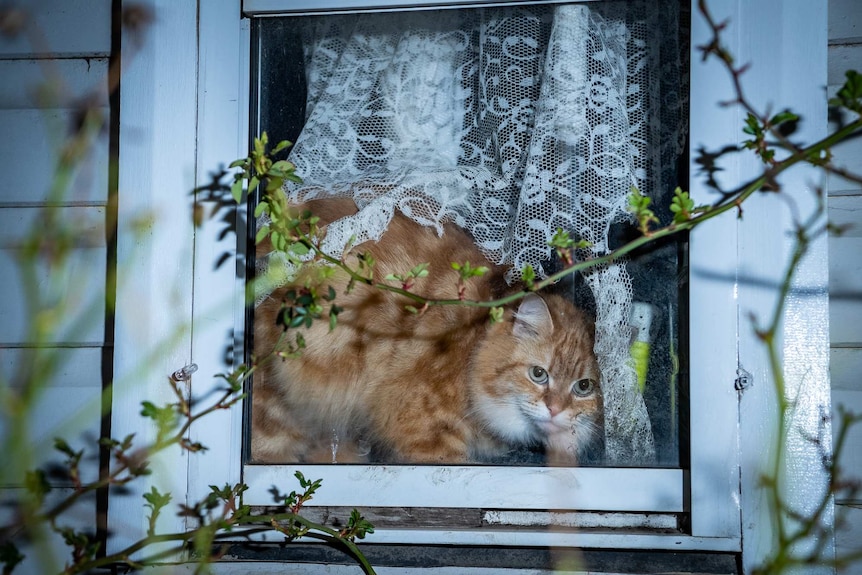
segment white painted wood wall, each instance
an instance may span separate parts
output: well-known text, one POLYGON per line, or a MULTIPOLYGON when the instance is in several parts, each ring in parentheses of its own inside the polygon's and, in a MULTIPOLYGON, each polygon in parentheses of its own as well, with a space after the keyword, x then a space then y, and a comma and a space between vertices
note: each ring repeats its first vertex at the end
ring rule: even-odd
MULTIPOLYGON (((46 206, 59 148, 73 118, 72 102, 85 94, 98 93, 108 119, 106 76, 111 45, 111 0, 35 0, 19 3, 30 17, 23 33, 14 38, 0 37, 0 164, 3 176, 0 180, 0 368, 3 378, 9 378, 22 357, 33 352, 33 341, 28 341, 27 328, 32 319, 26 315, 18 258, 21 253, 21 238, 34 226, 41 226, 42 209, 46 206), (64 86, 57 101, 49 103, 36 101, 35 92, 51 75, 64 86)), ((53 456, 52 438, 61 434, 78 448, 86 437, 91 451, 100 432, 100 405, 102 353, 105 345, 105 294, 107 250, 105 236, 109 163, 108 137, 102 137, 76 170, 67 194, 54 204, 65 221, 80 223, 86 232, 78 236, 63 277, 63 296, 71 314, 63 315, 57 334, 48 346, 62 355, 62 365, 37 404, 30 428, 34 464, 53 456), (89 315, 82 328, 63 334, 71 315, 89 315)), ((95 529, 96 511, 92 501, 71 513, 77 526, 95 529)), ((83 466, 85 480, 93 480, 97 474, 97 460, 91 457, 83 466)), ((39 572, 49 566, 36 562, 32 553, 20 572, 39 572)), ((40 288, 46 286, 47 273, 39 272, 40 288)), ((5 432, 0 418, 0 434, 5 432)), ((66 491, 61 483, 57 492, 66 491)))
MULTIPOLYGON (((833 177, 829 182, 829 218, 836 224, 853 226, 840 237, 831 237, 829 241, 831 373, 833 412, 839 404, 858 413, 862 412, 862 314, 862 185, 833 177)), ((829 0, 829 27, 828 94, 832 96, 844 81, 846 69, 862 70, 862 3, 857 0, 829 0)), ((837 535, 837 549, 839 553, 862 549, 862 511, 858 502, 839 501, 835 512, 848 514, 849 524, 837 535)), ((862 426, 857 426, 849 442, 844 460, 847 473, 857 478, 862 478, 862 426)), ((862 173, 862 139, 858 138, 834 149, 837 160, 856 173, 862 173)), ((862 564, 857 564, 849 573, 862 574, 862 564)))
MULTIPOLYGON (((46 203, 57 157, 57 146, 71 122, 73 110, 66 104, 94 89, 104 96, 111 41, 111 0, 41 0, 25 5, 34 17, 27 28, 44 37, 45 46, 33 46, 24 33, 14 40, 0 38, 0 158, 3 174, 0 184, 0 297, 0 373, 8 375, 18 356, 26 353, 32 342, 26 341, 26 328, 30 320, 24 313, 21 280, 16 259, 20 254, 20 239, 34 224, 39 226, 40 210, 46 203), (47 73, 58 73, 68 92, 57 106, 45 107, 36 101, 34 91, 45 82, 47 73)), ((34 436, 41 439, 48 428, 38 422, 50 421, 59 425, 68 420, 77 431, 84 430, 98 437, 98 395, 101 387, 100 356, 104 340, 104 305, 100 305, 84 329, 55 339, 55 344, 69 360, 58 378, 52 382, 43 400, 33 427, 34 436)), ((89 233, 75 248, 65 280, 70 293, 81 291, 95 302, 103 299, 106 272, 105 217, 108 194, 108 141, 103 137, 76 171, 68 194, 60 204, 65 219, 83 222, 89 233)))

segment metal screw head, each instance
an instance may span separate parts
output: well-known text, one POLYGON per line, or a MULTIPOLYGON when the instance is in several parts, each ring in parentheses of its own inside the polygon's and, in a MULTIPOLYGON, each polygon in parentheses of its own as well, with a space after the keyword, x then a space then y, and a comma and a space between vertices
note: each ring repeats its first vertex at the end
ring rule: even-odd
POLYGON ((194 363, 191 363, 177 370, 171 374, 171 379, 178 382, 185 381, 189 381, 193 373, 195 373, 198 369, 198 365, 194 363))

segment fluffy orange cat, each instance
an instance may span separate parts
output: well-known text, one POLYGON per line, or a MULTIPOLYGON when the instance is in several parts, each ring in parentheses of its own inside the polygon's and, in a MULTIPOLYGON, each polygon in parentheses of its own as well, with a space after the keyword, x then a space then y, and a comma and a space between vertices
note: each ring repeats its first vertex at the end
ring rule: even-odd
MULTIPOLYGON (((301 329, 307 344, 299 357, 282 359, 272 355, 283 333, 276 321, 289 285, 278 289, 256 307, 253 351, 261 363, 253 382, 251 456, 256 462, 330 462, 332 436, 340 438, 339 460, 361 460, 355 446, 361 441, 388 462, 458 463, 487 460, 520 446, 543 446, 549 461, 573 465, 586 446, 601 437, 603 408, 599 369, 593 352, 593 324, 567 300, 557 295, 530 295, 506 309, 502 322, 491 323, 486 307, 432 306, 419 315, 406 310, 407 298, 359 284, 347 294, 347 275, 337 273, 325 282, 336 289, 335 304, 343 308, 333 332, 325 320, 301 329)), ((404 273, 419 263, 429 263, 429 276, 416 279, 412 292, 436 299, 458 298, 458 273, 449 264, 456 262, 489 267, 489 273, 466 282, 464 297, 469 300, 488 300, 513 291, 503 281, 504 268, 489 263, 462 229, 447 225, 443 236, 398 214, 380 240, 354 247, 347 260, 355 265, 357 255, 367 251, 375 258, 374 278, 404 273)), ((316 200, 304 206, 325 224, 357 211, 351 200, 316 200)), ((257 247, 260 255, 271 249, 268 244, 257 247)))

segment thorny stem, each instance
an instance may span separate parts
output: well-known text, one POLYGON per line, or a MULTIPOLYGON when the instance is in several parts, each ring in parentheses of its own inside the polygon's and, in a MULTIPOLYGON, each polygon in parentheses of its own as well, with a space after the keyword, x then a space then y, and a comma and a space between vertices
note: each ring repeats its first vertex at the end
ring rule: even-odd
MULTIPOLYGON (((233 526, 250 525, 236 532, 221 530, 214 534, 214 542, 239 535, 245 538, 258 533, 273 531, 269 524, 278 523, 298 524, 309 530, 302 536, 317 539, 330 543, 342 545, 359 564, 367 575, 374 575, 375 571, 356 543, 349 539, 341 536, 339 532, 324 525, 310 521, 295 513, 249 515, 243 517, 226 519, 233 526)), ((120 564, 134 565, 149 564, 161 558, 173 556, 185 550, 188 543, 196 536, 197 529, 183 532, 148 536, 133 543, 121 550, 111 554, 69 567, 66 572, 70 574, 86 572, 97 568, 120 564), (152 545, 179 541, 183 544, 162 551, 158 554, 143 559, 131 560, 133 554, 152 545)))
POLYGON ((119 464, 109 475, 91 483, 86 484, 65 498, 48 511, 41 515, 42 519, 52 522, 62 513, 68 509, 85 494, 112 485, 121 485, 127 483, 135 478, 135 474, 125 477, 120 476, 131 469, 131 459, 143 461, 173 445, 180 444, 193 423, 211 413, 228 408, 241 399, 241 396, 235 396, 234 390, 226 390, 219 400, 207 408, 195 414, 189 414, 184 424, 171 436, 142 449, 143 453, 139 456, 135 453, 118 460, 119 464))
MULTIPOLYGON (((815 228, 825 211, 821 198, 819 208, 807 222, 796 225, 796 242, 781 285, 771 320, 766 330, 757 332, 766 345, 778 409, 778 430, 771 473, 763 478, 764 483, 773 513, 773 524, 776 531, 777 548, 774 555, 758 572, 777 573, 795 565, 825 564, 839 567, 862 557, 862 552, 826 561, 822 556, 831 527, 821 525, 821 521, 836 494, 842 489, 836 462, 843 452, 845 438, 850 426, 862 420, 859 416, 843 416, 832 456, 824 455, 824 467, 828 475, 828 487, 816 507, 807 517, 795 512, 782 498, 781 478, 784 465, 789 412, 794 403, 788 398, 781 357, 776 341, 797 267, 807 252, 812 238, 812 231, 816 234, 824 232, 815 228), (812 549, 803 557, 794 556, 795 545, 819 534, 812 549), (796 523, 792 533, 788 521, 796 523)), ((771 160, 772 167, 764 172, 764 183, 774 183, 778 172, 800 161, 807 161, 829 172, 862 183, 862 177, 835 166, 826 160, 830 147, 860 130, 860 118, 840 128, 836 132, 812 146, 801 148, 794 144, 779 130, 770 124, 768 117, 758 113, 745 97, 741 84, 741 77, 748 66, 735 67, 731 55, 721 46, 720 37, 725 24, 717 24, 707 9, 705 0, 699 0, 699 7, 713 33, 712 41, 703 48, 704 58, 712 54, 720 59, 731 76, 736 94, 735 102, 761 122, 782 148, 790 151, 790 157, 780 161, 771 160)), ((733 201, 740 202, 746 199, 741 195, 733 201)), ((856 492, 859 487, 852 487, 852 493, 856 492)))
POLYGON ((725 193, 721 200, 685 222, 675 223, 650 231, 648 235, 641 235, 609 253, 573 264, 535 283, 531 289, 518 291, 494 300, 434 299, 388 284, 377 282, 353 269, 341 259, 325 253, 304 233, 298 232, 298 241, 316 252, 325 261, 342 269, 356 282, 397 294, 423 305, 432 306, 460 305, 489 308, 502 306, 521 299, 530 293, 547 287, 576 272, 611 263, 640 248, 661 239, 690 230, 705 222, 726 212, 739 209, 746 200, 786 170, 797 164, 809 161, 862 128, 862 118, 858 118, 825 138, 804 148, 799 148, 786 158, 777 162, 758 177, 730 192, 725 193))

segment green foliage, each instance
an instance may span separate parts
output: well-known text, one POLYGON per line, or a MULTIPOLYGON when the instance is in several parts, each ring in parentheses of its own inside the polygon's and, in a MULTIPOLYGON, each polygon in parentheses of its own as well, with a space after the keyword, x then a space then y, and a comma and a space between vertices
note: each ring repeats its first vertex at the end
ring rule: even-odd
POLYGON ((837 92, 834 98, 829 100, 829 104, 832 106, 845 108, 857 114, 862 114, 862 74, 855 70, 849 70, 845 73, 846 81, 837 92))
POLYGON ((296 471, 294 475, 302 488, 303 492, 292 491, 283 498, 283 505, 289 509, 291 513, 297 513, 305 503, 312 499, 313 495, 320 487, 322 483, 322 479, 310 480, 306 479, 300 471, 296 471))
POLYGON ((633 186, 629 197, 628 206, 628 211, 633 214, 638 223, 638 227, 642 234, 648 237, 651 233, 650 228, 650 224, 658 224, 659 220, 649 206, 652 202, 651 198, 641 194, 637 188, 633 186))
POLYGON ((93 534, 81 532, 68 527, 60 527, 55 529, 62 537, 66 545, 71 548, 72 559, 72 563, 76 565, 80 564, 84 564, 93 560, 101 546, 101 542, 97 540, 93 534))
POLYGON ((558 227, 549 244, 554 250, 565 266, 571 266, 574 262, 574 251, 576 250, 588 248, 592 246, 591 242, 584 240, 577 241, 572 238, 569 233, 558 227))
POLYGON ((534 269, 531 264, 526 264, 521 270, 521 279, 525 285, 528 290, 532 290, 535 288, 536 274, 534 269))
POLYGON ((743 142, 744 148, 752 150, 758 155, 765 164, 775 164, 775 149, 771 147, 767 139, 768 135, 772 133, 783 125, 794 123, 799 121, 799 116, 787 110, 785 110, 767 119, 758 117, 750 111, 747 115, 744 123, 743 132, 754 137, 743 142))
POLYGON ((404 274, 388 274, 384 279, 388 281, 399 281, 403 290, 410 290, 414 285, 415 279, 427 277, 429 273, 428 270, 429 263, 420 263, 404 274))
POLYGON ((488 273, 489 269, 485 266, 478 266, 474 267, 469 261, 462 263, 452 262, 450 265, 454 270, 459 272, 459 276, 462 281, 466 281, 472 278, 481 276, 488 273))
POLYGON ((358 539, 364 539, 366 535, 374 532, 374 528, 373 524, 366 520, 357 509, 353 509, 347 523, 347 527, 339 532, 340 536, 351 541, 358 539))
POLYGON ((150 509, 150 513, 148 517, 148 525, 147 536, 155 536, 155 530, 158 518, 163 508, 169 504, 172 498, 171 493, 161 494, 154 485, 149 493, 144 493, 143 496, 146 502, 144 506, 150 509))
POLYGON ((27 471, 25 475, 24 487, 29 494, 33 497, 34 501, 37 505, 44 504, 45 496, 50 492, 51 487, 47 479, 46 473, 42 470, 38 469, 37 470, 27 471))
MULTIPOLYGON (((230 164, 229 168, 242 168, 234 177, 234 181, 231 187, 231 193, 236 203, 241 203, 245 197, 245 192, 254 190, 263 180, 266 192, 271 192, 281 188, 285 181, 301 181, 295 174, 295 165, 286 160, 275 160, 271 158, 293 144, 287 140, 281 141, 271 150, 267 150, 269 142, 268 136, 265 131, 260 137, 254 139, 253 148, 248 157, 234 161, 230 164)), ((272 204, 265 202, 265 207, 261 209, 261 213, 278 214, 284 213, 284 203, 272 204)))
POLYGON ((140 414, 144 417, 152 419, 156 426, 157 432, 157 436, 156 443, 161 443, 174 431, 179 424, 179 417, 174 404, 158 406, 149 401, 143 401, 140 414))
POLYGON ((696 213, 703 213, 707 211, 708 207, 695 207, 695 203, 690 197, 688 192, 682 190, 679 186, 674 190, 674 194, 669 208, 673 215, 673 223, 678 224, 689 222, 696 213))

